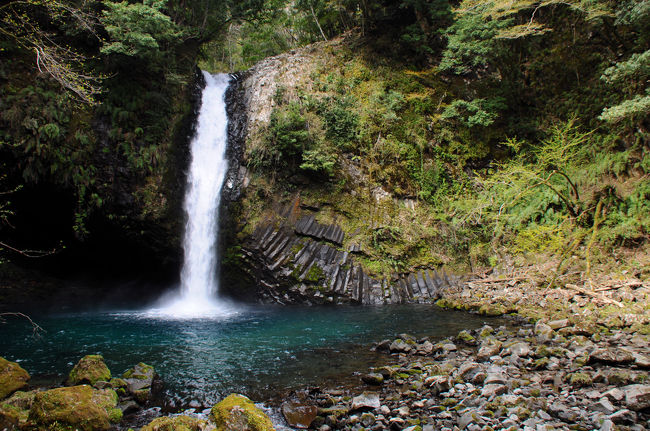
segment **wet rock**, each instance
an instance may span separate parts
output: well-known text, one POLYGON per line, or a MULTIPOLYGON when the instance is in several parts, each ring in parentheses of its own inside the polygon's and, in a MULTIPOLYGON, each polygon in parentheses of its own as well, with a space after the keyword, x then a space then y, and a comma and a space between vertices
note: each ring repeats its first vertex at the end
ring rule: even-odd
POLYGON ((281 407, 281 411, 289 426, 304 429, 309 428, 312 423, 318 414, 318 409, 316 406, 304 404, 299 402, 284 402, 281 407))
POLYGON ((250 399, 242 395, 236 394, 231 394, 213 407, 210 412, 210 416, 217 426, 218 429, 224 431, 271 431, 274 429, 270 419, 263 411, 256 407, 250 399))
POLYGON ((69 374, 67 382, 68 385, 78 385, 84 383, 95 385, 97 382, 102 381, 107 382, 111 380, 111 373, 110 371, 104 362, 103 356, 99 355, 87 355, 78 361, 69 374))
POLYGON ((150 423, 139 430, 141 431, 200 431, 204 430, 206 423, 203 421, 197 418, 184 415, 169 417, 160 417, 155 419, 150 423))
POLYGON ((63 426, 85 431, 107 430, 111 427, 111 423, 118 423, 122 417, 122 412, 117 406, 118 397, 114 391, 109 389, 95 390, 87 385, 69 387, 59 388, 37 393, 29 412, 29 420, 39 427, 47 428, 56 424, 63 426))
POLYGON ((26 371, 15 362, 9 361, 2 357, 0 357, 0 401, 17 391, 26 387, 30 377, 29 373, 26 371))
POLYGON ((621 388, 625 395, 625 405, 630 409, 635 411, 639 411, 645 409, 650 408, 650 385, 636 384, 635 385, 631 385, 621 388))
POLYGON ((376 409, 380 408, 380 401, 379 394, 372 392, 365 392, 360 395, 353 398, 352 401, 351 410, 370 409, 376 409))
POLYGON ((383 384, 384 380, 384 376, 382 374, 378 373, 370 373, 362 375, 362 381, 370 385, 379 385, 383 384))

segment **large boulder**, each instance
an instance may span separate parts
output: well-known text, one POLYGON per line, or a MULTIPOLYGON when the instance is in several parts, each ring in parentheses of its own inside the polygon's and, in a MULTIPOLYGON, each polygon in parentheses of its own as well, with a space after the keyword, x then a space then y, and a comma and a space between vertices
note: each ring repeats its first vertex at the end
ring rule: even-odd
POLYGON ((168 417, 160 417, 155 419, 150 423, 139 430, 141 431, 203 431, 206 422, 197 418, 181 415, 182 416, 168 417))
POLYGON ((99 381, 110 381, 112 374, 104 362, 103 356, 99 355, 86 355, 76 364, 70 372, 67 383, 72 386, 82 384, 88 384, 93 385, 99 381))
POLYGON ((122 379, 125 383, 127 392, 132 395, 139 403, 144 404, 151 398, 154 381, 157 376, 154 367, 150 365, 141 362, 134 367, 128 370, 123 374, 122 379))
POLYGON ((96 390, 87 385, 69 387, 59 388, 37 393, 34 399, 29 414, 29 421, 38 429, 43 429, 55 424, 83 431, 107 430, 111 427, 111 423, 118 423, 122 417, 122 412, 117 406, 118 397, 114 390, 108 389, 96 390))
POLYGON ((30 375, 21 367, 17 363, 9 361, 2 357, 0 357, 0 400, 4 399, 16 391, 25 388, 30 377, 30 375))
POLYGON ((270 431, 274 429, 270 419, 265 413, 255 406, 253 402, 245 396, 236 394, 231 394, 212 408, 210 416, 217 426, 218 431, 270 431))

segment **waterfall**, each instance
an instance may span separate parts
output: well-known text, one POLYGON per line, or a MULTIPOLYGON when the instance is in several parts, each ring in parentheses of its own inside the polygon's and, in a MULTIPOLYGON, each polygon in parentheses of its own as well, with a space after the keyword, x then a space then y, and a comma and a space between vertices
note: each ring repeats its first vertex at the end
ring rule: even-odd
POLYGON ((221 191, 228 168, 228 162, 226 155, 228 120, 226 110, 225 93, 228 87, 230 78, 227 74, 212 75, 203 71, 206 84, 203 90, 195 135, 190 144, 191 158, 184 205, 186 223, 183 243, 184 253, 184 261, 181 273, 181 283, 179 295, 160 310, 165 314, 181 317, 199 317, 215 314, 222 314, 232 309, 228 305, 217 298, 218 290, 218 213, 221 191))

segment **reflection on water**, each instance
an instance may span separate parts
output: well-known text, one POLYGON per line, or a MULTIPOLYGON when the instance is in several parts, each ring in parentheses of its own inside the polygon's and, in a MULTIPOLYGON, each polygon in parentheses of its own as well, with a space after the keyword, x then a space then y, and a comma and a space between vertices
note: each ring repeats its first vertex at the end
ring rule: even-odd
POLYGON ((54 381, 63 381, 66 374, 82 355, 101 353, 115 376, 141 361, 152 364, 164 380, 167 395, 179 404, 197 400, 209 405, 231 391, 253 395, 318 382, 329 377, 367 369, 377 357, 367 349, 370 343, 405 332, 418 336, 444 337, 457 334, 460 330, 482 325, 487 318, 458 312, 440 310, 436 306, 407 306, 359 307, 264 307, 240 309, 238 313, 219 318, 181 320, 130 312, 114 312, 60 315, 36 318, 38 322, 46 331, 40 339, 35 339, 24 321, 14 320, 0 326, 0 356, 17 361, 38 380, 46 376, 55 376, 54 381))

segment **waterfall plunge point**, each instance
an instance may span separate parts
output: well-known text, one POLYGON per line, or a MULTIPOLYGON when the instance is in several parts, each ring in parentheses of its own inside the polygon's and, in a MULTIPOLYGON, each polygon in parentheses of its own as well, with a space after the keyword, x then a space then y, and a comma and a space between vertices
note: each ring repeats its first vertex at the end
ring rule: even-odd
POLYGON ((228 121, 226 109, 225 94, 231 78, 226 74, 212 75, 203 71, 206 84, 203 90, 195 135, 191 142, 191 159, 184 205, 185 214, 187 218, 183 242, 184 254, 180 291, 175 296, 164 301, 161 307, 150 310, 146 315, 174 318, 190 318, 223 317, 236 313, 235 309, 230 303, 218 298, 218 214, 221 192, 228 167, 226 155, 228 121))

